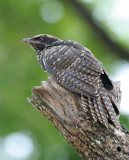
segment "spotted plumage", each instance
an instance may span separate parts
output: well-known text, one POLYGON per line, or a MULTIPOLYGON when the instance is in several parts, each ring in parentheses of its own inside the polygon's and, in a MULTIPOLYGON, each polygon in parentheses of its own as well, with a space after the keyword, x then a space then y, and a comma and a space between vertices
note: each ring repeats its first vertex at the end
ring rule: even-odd
POLYGON ((110 80, 106 71, 100 62, 94 56, 90 51, 90 50, 81 45, 80 43, 69 40, 61 40, 55 37, 48 35, 40 35, 25 39, 23 41, 30 44, 32 48, 36 50, 37 55, 37 59, 38 59, 41 66, 46 71, 53 76, 56 81, 68 89, 81 95, 82 105, 84 109, 90 108, 91 114, 95 121, 99 121, 107 127, 111 120, 115 127, 120 128, 120 124, 118 120, 119 113, 118 106, 120 102, 117 97, 120 92, 117 86, 117 90, 116 90, 112 81, 110 80))

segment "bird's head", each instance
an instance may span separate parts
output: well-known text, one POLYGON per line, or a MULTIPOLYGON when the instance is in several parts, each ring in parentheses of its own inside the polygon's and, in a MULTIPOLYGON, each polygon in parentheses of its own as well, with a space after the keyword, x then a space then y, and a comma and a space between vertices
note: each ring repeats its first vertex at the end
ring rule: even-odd
POLYGON ((38 52, 42 51, 43 50, 49 46, 54 42, 60 40, 58 38, 50 35, 44 34, 39 34, 41 35, 37 35, 31 38, 26 38, 22 40, 24 41, 22 42, 27 43, 34 49, 38 52))

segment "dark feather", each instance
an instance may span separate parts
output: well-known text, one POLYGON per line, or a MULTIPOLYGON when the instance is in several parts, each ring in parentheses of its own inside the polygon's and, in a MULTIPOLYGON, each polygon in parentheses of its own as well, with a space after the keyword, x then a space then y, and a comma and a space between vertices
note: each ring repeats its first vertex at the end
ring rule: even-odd
POLYGON ((48 35, 39 35, 31 38, 28 38, 23 41, 28 43, 35 49, 37 53, 37 57, 39 61, 41 66, 50 74, 54 77, 56 81, 66 88, 74 92, 81 94, 82 100, 82 104, 84 108, 89 107, 91 111, 92 116, 95 121, 99 120, 102 123, 107 127, 108 125, 108 119, 110 119, 117 128, 120 128, 120 124, 117 116, 119 113, 118 106, 120 102, 118 91, 114 86, 108 75, 106 71, 98 59, 92 54, 90 50, 86 48, 82 45, 80 43, 69 40, 61 40, 55 37, 48 35))

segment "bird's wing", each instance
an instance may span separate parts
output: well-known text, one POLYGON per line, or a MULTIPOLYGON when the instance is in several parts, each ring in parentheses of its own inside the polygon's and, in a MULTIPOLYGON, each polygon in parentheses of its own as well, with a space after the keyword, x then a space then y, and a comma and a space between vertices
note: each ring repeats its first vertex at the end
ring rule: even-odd
POLYGON ((97 87, 99 84, 100 75, 103 74, 103 69, 100 62, 84 47, 81 49, 75 46, 75 42, 74 41, 74 45, 68 45, 65 43, 66 44, 56 46, 49 50, 47 54, 46 53, 47 57, 44 58, 45 63, 45 67, 48 73, 49 73, 63 86, 75 92, 79 93, 83 95, 93 97, 91 98, 96 98, 99 96, 97 91, 97 87))
POLYGON ((108 76, 105 70, 99 61, 93 56, 91 52, 81 45, 77 44, 79 43, 69 44, 66 40, 65 44, 61 44, 53 47, 49 50, 44 58, 45 67, 47 72, 51 74, 61 85, 68 89, 81 94, 81 97, 85 98, 84 99, 81 103, 85 105, 85 104, 89 106, 94 120, 98 120, 106 126, 108 126, 108 119, 112 119, 111 120, 117 128, 121 128, 117 117, 116 116, 116 109, 113 108, 117 107, 114 102, 113 103, 108 94, 108 88, 110 91, 113 87, 112 83, 108 77, 108 76))

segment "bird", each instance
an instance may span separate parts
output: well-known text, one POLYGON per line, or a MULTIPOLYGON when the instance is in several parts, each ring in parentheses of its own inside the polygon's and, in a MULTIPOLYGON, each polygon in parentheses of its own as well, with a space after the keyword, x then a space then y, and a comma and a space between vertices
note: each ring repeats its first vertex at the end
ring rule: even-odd
POLYGON ((113 125, 116 128, 120 128, 118 103, 116 101, 118 93, 115 93, 115 86, 113 82, 109 77, 108 74, 100 61, 92 54, 90 50, 78 42, 70 40, 62 40, 58 38, 51 35, 45 34, 42 34, 31 37, 33 38, 27 38, 23 39, 23 43, 28 43, 36 52, 37 56, 37 60, 39 61, 40 66, 54 78, 59 84, 67 89, 79 94, 81 97, 82 106, 84 109, 89 108, 94 121, 102 123, 105 127, 109 128, 109 123, 113 125))

